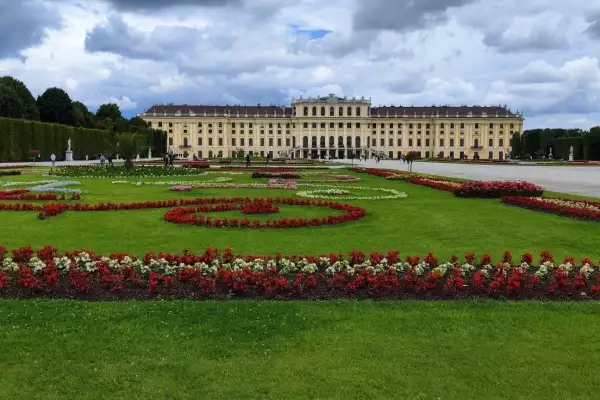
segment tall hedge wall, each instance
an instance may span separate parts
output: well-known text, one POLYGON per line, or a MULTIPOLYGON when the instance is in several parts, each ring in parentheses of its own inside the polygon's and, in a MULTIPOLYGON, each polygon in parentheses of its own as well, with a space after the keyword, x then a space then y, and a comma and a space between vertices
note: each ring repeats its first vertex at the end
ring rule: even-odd
MULTIPOLYGON (((60 159, 64 159, 67 148, 67 142, 70 137, 74 159, 84 160, 87 154, 91 159, 100 153, 108 154, 114 152, 117 139, 117 133, 104 130, 89 129, 17 119, 0 118, 0 162, 11 162, 28 161, 28 151, 32 149, 39 150, 42 160, 48 160, 53 153, 60 159)), ((166 145, 166 139, 163 134, 154 132, 149 134, 153 153, 158 156, 163 153, 166 145)))

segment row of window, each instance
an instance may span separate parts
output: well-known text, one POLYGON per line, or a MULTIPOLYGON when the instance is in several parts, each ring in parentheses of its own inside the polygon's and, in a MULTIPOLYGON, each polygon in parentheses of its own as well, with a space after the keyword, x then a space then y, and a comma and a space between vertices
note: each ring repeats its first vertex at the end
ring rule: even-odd
MULTIPOLYGON (((346 112, 346 116, 352 116, 353 111, 352 107, 347 107, 346 112)), ((326 116, 326 107, 322 106, 320 109, 320 116, 326 116)), ((309 116, 309 107, 305 106, 303 110, 303 116, 309 116)), ((335 109, 332 105, 329 109, 329 116, 335 116, 335 109)), ((338 116, 344 116, 344 108, 339 106, 338 111, 338 116)), ((361 115, 361 108, 356 106, 355 116, 360 117, 361 115)), ((312 116, 317 116, 317 107, 313 105, 312 110, 312 116)), ((294 115, 296 109, 294 106, 294 115)))
MULTIPOLYGON (((424 124, 418 123, 417 124, 409 123, 409 129, 412 129, 415 124, 419 130, 424 125, 426 129, 430 129, 430 123, 424 124)), ((391 129, 394 129, 395 124, 391 123, 387 124, 381 122, 380 127, 385 130, 386 125, 391 129)), ((295 123, 291 123, 285 123, 285 127, 289 130, 290 126, 295 129, 295 123)), ((378 124, 374 123, 368 123, 368 128, 376 128, 378 124)), ((240 122, 238 127, 244 128, 246 123, 240 122)), ((402 129, 403 124, 401 123, 396 124, 398 129, 402 129)), ((273 128, 275 123, 268 123, 268 128, 273 128)), ((450 129, 454 129, 455 125, 454 123, 449 123, 450 129)), ((465 129, 465 123, 460 123, 460 129, 465 129)), ((222 129, 223 123, 218 121, 218 127, 222 129)), ((479 129, 479 123, 475 123, 473 128, 479 129)), ((163 122, 158 122, 158 127, 163 128, 163 122)), ((236 129, 236 122, 232 122, 231 127, 236 129)), ((338 123, 338 128, 343 128, 343 123, 342 122, 338 123)), ((281 128, 284 123, 277 123, 277 128, 281 128)), ((253 123, 247 123, 249 128, 253 129, 253 123)), ((169 122, 167 127, 172 128, 173 127, 173 123, 169 122)), ((334 128, 334 122, 329 123, 330 128, 334 128)), ((441 122, 440 127, 444 130, 445 124, 441 122)), ((203 126, 202 122, 198 122, 198 128, 203 126)), ((209 128, 213 128, 213 123, 208 123, 209 128)), ((494 128, 494 123, 490 123, 489 128, 494 128)), ((321 127, 325 128, 325 123, 321 121, 321 127)), ((505 125, 502 123, 498 125, 502 129, 505 125)), ((352 123, 347 123, 347 127, 351 128, 352 123)), ((304 122, 304 127, 308 128, 308 123, 304 122)), ((510 128, 514 130, 514 124, 510 124, 510 128)), ((360 123, 357 123, 355 127, 360 128, 360 123)), ((187 122, 184 122, 184 128, 187 128, 187 122)), ((313 127, 316 127, 316 123, 312 123, 313 127)), ((263 123, 260 127, 264 127, 263 123)))
MULTIPOLYGON (((296 146, 295 136, 291 141, 288 137, 285 141, 285 146, 296 146)), ((344 140, 342 136, 338 136, 337 147, 344 147, 344 140)), ((335 137, 329 137, 329 147, 335 147, 335 137)), ((326 142, 326 137, 320 137, 320 146, 325 148, 326 142)), ((352 147, 352 137, 346 137, 346 146, 352 147)), ((183 138, 183 147, 190 147, 188 138, 183 138)), ((274 138, 268 138, 268 146, 274 147, 274 138)), ((355 146, 360 148, 360 137, 355 137, 355 146)), ((317 137, 312 137, 312 143, 313 147, 317 147, 317 137)), ((231 146, 237 146, 237 138, 231 138, 231 146)), ((445 141, 442 137, 439 141, 439 147, 445 147, 445 141)), ((308 147, 308 137, 304 136, 303 141, 304 147, 308 147)), ((478 139, 475 138, 473 148, 480 148, 478 139)), ((397 146, 402 148, 402 138, 397 138, 397 146)), ((373 147, 377 146, 377 141, 374 137, 370 142, 373 147)), ((390 147, 394 147, 394 139, 389 138, 388 142, 390 147)), ((203 138, 198 138, 197 146, 203 146, 203 138)), ((239 143, 240 146, 245 146, 245 138, 240 138, 239 143)), ((459 147, 464 147, 465 139, 459 139, 459 147)), ((499 147, 504 147, 504 139, 499 139, 498 143, 499 147)), ((416 146, 421 148, 422 144, 422 139, 417 139, 416 146)), ((277 138, 277 146, 281 147, 283 142, 281 138, 277 138)), ((260 137, 260 147, 265 146, 265 139, 260 137)), ((385 138, 380 138, 380 146, 385 147, 385 138)), ((450 147, 454 147, 455 140, 450 138, 449 143, 450 147)), ((208 146, 213 146, 213 138, 208 138, 208 146)), ((218 138, 218 146, 223 146, 223 138, 218 138)), ((494 147, 494 139, 489 139, 489 147, 494 147)), ((413 147, 413 140, 411 137, 408 141, 408 146, 413 147)), ((425 139, 425 146, 430 147, 430 139, 425 139)), ((253 138, 249 138, 248 145, 253 147, 253 138)), ((173 138, 169 137, 169 146, 173 146, 173 138)))

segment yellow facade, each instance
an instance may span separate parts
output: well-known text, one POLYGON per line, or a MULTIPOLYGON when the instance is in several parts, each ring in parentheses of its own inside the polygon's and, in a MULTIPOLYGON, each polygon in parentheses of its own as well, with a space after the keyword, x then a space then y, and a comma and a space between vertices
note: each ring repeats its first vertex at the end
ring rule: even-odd
POLYGON ((327 97, 293 99, 291 107, 265 106, 199 106, 177 105, 154 106, 140 115, 152 128, 167 131, 167 149, 182 157, 192 158, 194 154, 199 158, 231 157, 241 154, 270 155, 276 158, 343 158, 380 155, 386 158, 396 158, 411 151, 419 151, 423 158, 436 157, 456 158, 505 159, 510 151, 510 139, 514 133, 523 134, 523 114, 513 113, 506 107, 435 107, 406 107, 396 106, 372 108, 370 99, 340 98, 332 94, 327 97))

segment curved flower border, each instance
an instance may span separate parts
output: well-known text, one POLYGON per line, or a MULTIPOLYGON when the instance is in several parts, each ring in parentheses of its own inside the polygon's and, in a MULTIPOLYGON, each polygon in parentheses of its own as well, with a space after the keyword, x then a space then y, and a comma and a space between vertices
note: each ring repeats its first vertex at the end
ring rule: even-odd
POLYGON ((44 192, 61 193, 65 194, 68 193, 73 193, 77 194, 88 193, 84 190, 64 188, 64 186, 77 185, 82 184, 78 181, 55 181, 53 182, 39 185, 29 188, 29 191, 34 192, 44 192))
POLYGON ((146 185, 155 186, 165 186, 169 185, 174 186, 189 186, 206 184, 215 183, 220 183, 229 182, 233 181, 233 178, 227 177, 218 177, 213 180, 207 181, 146 181, 148 182, 140 181, 132 181, 124 180, 112 181, 112 184, 129 184, 137 186, 148 186, 146 185))
POLYGON ((345 196, 329 196, 316 193, 322 190, 314 191, 300 191, 296 193, 296 196, 314 199, 322 199, 333 200, 337 199, 342 200, 383 200, 404 199, 408 197, 408 194, 392 189, 384 188, 364 187, 360 186, 330 185, 302 184, 302 186, 321 188, 325 190, 339 189, 354 190, 368 190, 389 193, 391 194, 387 196, 351 196, 353 195, 345 196))

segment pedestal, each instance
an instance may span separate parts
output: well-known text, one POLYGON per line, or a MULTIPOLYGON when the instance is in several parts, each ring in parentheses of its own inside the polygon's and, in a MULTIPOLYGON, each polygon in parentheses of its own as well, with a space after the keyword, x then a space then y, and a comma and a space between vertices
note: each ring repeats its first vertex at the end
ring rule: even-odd
POLYGON ((66 151, 65 156, 65 161, 73 161, 73 152, 71 151, 66 151))

